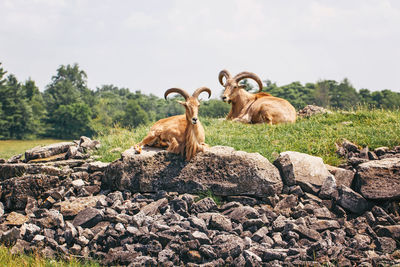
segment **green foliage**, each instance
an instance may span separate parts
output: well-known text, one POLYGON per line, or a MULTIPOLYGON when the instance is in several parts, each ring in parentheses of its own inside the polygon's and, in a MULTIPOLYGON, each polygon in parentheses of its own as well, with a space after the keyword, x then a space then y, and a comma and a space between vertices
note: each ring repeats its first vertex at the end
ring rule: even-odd
POLYGON ((222 203, 222 198, 219 196, 214 195, 212 191, 209 188, 209 190, 201 192, 199 192, 197 198, 196 197, 195 202, 199 201, 200 200, 208 197, 214 200, 214 201, 219 207, 222 203))
MULTIPOLYGON (((293 124, 270 125, 262 124, 251 125, 211 118, 200 118, 206 132, 206 143, 212 146, 219 145, 231 146, 238 150, 250 152, 257 152, 272 161, 283 151, 296 151, 322 157, 327 164, 338 165, 344 160, 337 157, 335 143, 339 143, 345 138, 361 146, 368 146, 372 149, 382 146, 394 147, 400 143, 400 110, 369 109, 362 107, 354 111, 337 111, 330 114, 318 115, 308 118, 299 118, 297 122, 293 124)), ((148 132, 150 125, 136 128, 132 131, 120 129, 95 137, 103 143, 99 153, 102 161, 112 161, 120 157, 120 153, 109 153, 114 148, 119 147, 124 150, 139 142, 148 132)))
POLYGON ((48 135, 59 138, 77 138, 81 135, 91 135, 93 132, 91 120, 91 116, 92 114, 90 109, 94 104, 94 95, 92 91, 88 89, 86 79, 87 77, 85 72, 79 69, 79 65, 75 64, 73 65, 61 66, 57 71, 57 75, 53 76, 52 83, 48 85, 44 93, 44 98, 47 106, 48 116, 47 121, 49 125, 48 135))
MULTIPOLYGON (((172 95, 166 100, 153 95, 147 95, 138 91, 132 92, 127 88, 119 88, 113 85, 104 85, 93 91, 88 88, 87 81, 87 74, 79 68, 78 64, 60 66, 43 93, 39 89, 31 78, 21 84, 13 74, 5 76, 6 72, 0 64, 0 139, 30 139, 40 137, 76 138, 82 135, 91 135, 95 133, 105 133, 115 125, 134 128, 168 117, 179 114, 184 114, 184 108, 175 101, 182 99, 180 95, 172 95)), ((297 110, 309 104, 315 104, 326 107, 340 109, 350 109, 356 105, 361 104, 373 108, 396 109, 400 108, 400 93, 386 90, 371 92, 367 89, 361 89, 358 93, 347 78, 340 82, 332 80, 322 80, 315 83, 308 83, 304 85, 299 82, 293 82, 287 85, 279 86, 269 80, 264 81, 265 85, 263 91, 288 100, 297 110)), ((217 99, 211 99, 203 102, 199 111, 200 117, 215 118, 225 117, 231 106, 217 99)), ((257 88, 252 85, 246 78, 241 81, 247 91, 255 92, 257 88)))

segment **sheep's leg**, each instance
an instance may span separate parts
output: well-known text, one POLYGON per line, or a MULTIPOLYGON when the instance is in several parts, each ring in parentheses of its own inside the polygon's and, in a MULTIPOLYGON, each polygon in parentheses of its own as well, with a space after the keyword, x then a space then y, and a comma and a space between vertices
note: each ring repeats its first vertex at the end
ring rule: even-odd
POLYGON ((155 133, 149 133, 142 141, 134 146, 134 150, 139 154, 142 152, 142 148, 146 145, 148 145, 150 146, 157 142, 158 138, 159 137, 153 134, 155 133))
POLYGON ((167 151, 177 154, 180 154, 181 153, 181 149, 179 144, 177 140, 175 139, 177 138, 172 138, 170 143, 167 149, 167 151))
POLYGON ((243 115, 238 117, 234 119, 233 120, 233 121, 238 122, 247 123, 251 123, 251 119, 249 114, 245 114, 243 115))

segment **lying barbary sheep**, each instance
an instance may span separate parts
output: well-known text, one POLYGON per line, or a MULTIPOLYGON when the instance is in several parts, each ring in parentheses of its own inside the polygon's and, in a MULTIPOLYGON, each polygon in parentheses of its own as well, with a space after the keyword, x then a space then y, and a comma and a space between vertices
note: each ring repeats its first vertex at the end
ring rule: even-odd
POLYGON ((222 70, 219 74, 219 81, 225 88, 222 96, 222 100, 232 104, 231 109, 226 119, 248 123, 266 123, 270 124, 287 123, 292 123, 296 121, 296 112, 294 107, 287 101, 281 98, 275 97, 267 93, 261 92, 263 86, 260 78, 256 74, 249 72, 242 72, 233 77, 230 74, 227 70, 222 70), (255 80, 259 87, 260 93, 252 94, 244 90, 244 86, 238 83, 245 78, 249 78, 255 80), (223 84, 223 78, 227 79, 223 84))
POLYGON ((178 93, 184 97, 185 101, 177 101, 184 106, 186 111, 184 115, 178 115, 162 119, 156 122, 151 128, 147 136, 138 144, 134 148, 138 154, 140 153, 143 146, 167 147, 167 151, 182 155, 188 161, 194 157, 198 152, 203 151, 208 146, 204 143, 205 139, 205 134, 204 129, 198 118, 198 111, 200 104, 198 97, 202 92, 207 92, 211 97, 211 90, 206 87, 200 87, 190 96, 185 90, 177 88, 172 88, 167 90, 164 95, 165 100, 170 93, 178 93))

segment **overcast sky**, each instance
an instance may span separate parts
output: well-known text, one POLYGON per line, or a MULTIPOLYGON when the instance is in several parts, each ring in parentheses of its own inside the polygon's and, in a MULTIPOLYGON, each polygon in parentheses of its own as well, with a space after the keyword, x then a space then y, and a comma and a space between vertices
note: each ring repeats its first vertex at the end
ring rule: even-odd
POLYGON ((293 81, 314 82, 320 79, 334 79, 339 81, 347 77, 357 89, 366 88, 373 90, 389 89, 400 92, 400 0, 203 0, 199 1, 183 0, 147 0, 143 1, 101 0, 0 0, 0 60, 4 69, 16 75, 20 81, 32 78, 43 91, 60 65, 77 63, 87 73, 89 87, 93 89, 104 84, 111 84, 161 96, 165 90, 171 87, 179 87, 191 91, 201 86, 209 86, 218 96, 222 89, 217 80, 218 72, 226 67, 232 74, 246 70, 258 74, 262 80, 269 79, 281 86, 293 81))

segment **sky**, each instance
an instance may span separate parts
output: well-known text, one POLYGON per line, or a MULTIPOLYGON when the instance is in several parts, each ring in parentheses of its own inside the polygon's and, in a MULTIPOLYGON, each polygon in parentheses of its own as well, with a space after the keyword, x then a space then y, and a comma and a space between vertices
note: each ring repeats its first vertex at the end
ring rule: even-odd
POLYGON ((219 70, 226 69, 233 75, 242 71, 253 71, 263 80, 270 80, 281 86, 295 81, 314 82, 323 79, 332 79, 340 81, 347 77, 356 89, 366 88, 372 91, 387 89, 400 92, 400 0, 201 0, 145 0, 0 0, 0 61, 5 70, 16 75, 19 80, 33 79, 43 92, 59 66, 76 63, 88 74, 88 85, 93 90, 105 84, 109 84, 160 96, 170 87, 179 87, 191 92, 202 86, 210 87, 216 97, 223 90, 218 81, 219 70))

